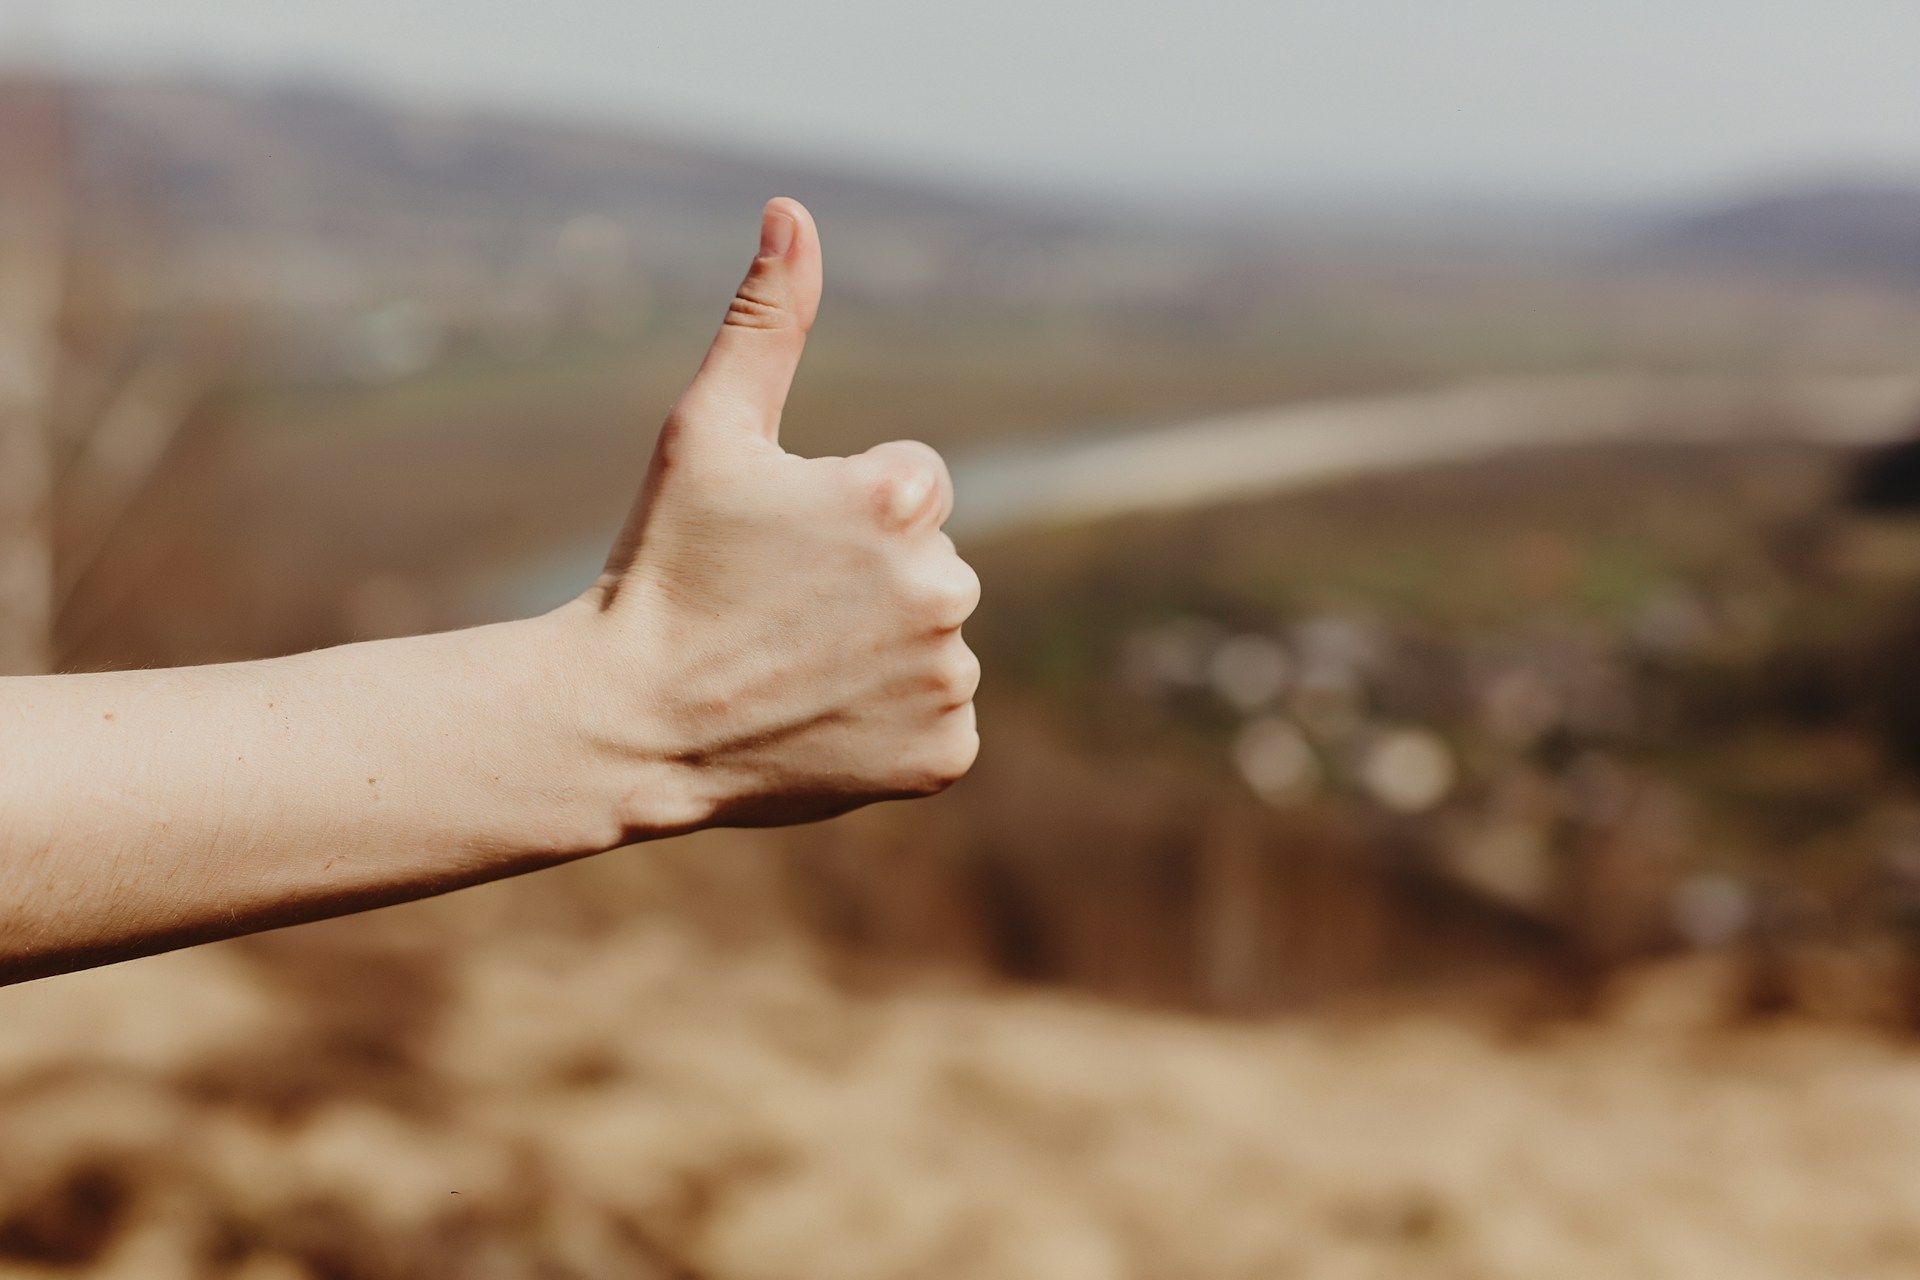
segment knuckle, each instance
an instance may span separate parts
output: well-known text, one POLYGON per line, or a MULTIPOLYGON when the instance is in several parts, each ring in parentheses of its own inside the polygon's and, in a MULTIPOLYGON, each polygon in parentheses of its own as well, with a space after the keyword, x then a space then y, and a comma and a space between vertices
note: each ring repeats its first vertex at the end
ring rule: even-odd
POLYGON ((955 653, 943 657, 936 669, 934 680, 937 691, 954 707, 972 700, 978 690, 983 675, 980 659, 962 644, 955 653))
POLYGON ((741 294, 732 299, 723 322, 728 327, 766 330, 774 330, 787 327, 785 311, 779 307, 741 294))
POLYGON ((767 330, 797 329, 799 320, 787 303, 784 291, 756 270, 743 280, 729 306, 724 324, 731 327, 767 330))
POLYGON ((940 733, 929 742, 917 766, 911 772, 905 784, 907 789, 919 794, 930 795, 944 791, 967 775, 978 757, 979 738, 976 730, 967 725, 963 730, 940 733))
POLYGON ((981 586, 978 576, 970 567, 955 557, 952 564, 914 592, 919 615, 928 625, 937 630, 957 629, 973 614, 980 600, 981 586))
POLYGON ((949 483, 944 462, 931 447, 914 441, 897 441, 875 447, 864 456, 868 471, 868 499, 883 525, 896 528, 908 527, 920 521, 935 505, 944 487, 949 483))
POLYGON ((912 626, 934 632, 952 631, 962 625, 971 614, 977 602, 979 589, 976 577, 964 565, 962 571, 946 570, 934 574, 908 569, 902 571, 901 595, 903 608, 912 626))
POLYGON ((949 575, 940 600, 941 620, 949 625, 957 626, 967 620, 977 608, 982 594, 982 585, 978 575, 971 566, 956 558, 954 570, 949 575))
POLYGON ((952 734, 948 743, 943 746, 936 766, 948 785, 961 779, 969 773, 978 756, 980 741, 977 730, 970 725, 962 731, 952 734))
POLYGON ((946 478, 947 466, 941 454, 931 446, 918 440, 898 440, 882 446, 900 459, 901 463, 935 479, 946 478))
POLYGON ((927 507, 932 493, 932 484, 926 476, 913 474, 902 468, 891 468, 878 472, 870 484, 869 495, 875 512, 883 525, 895 528, 908 525, 927 507))
POLYGON ((657 437, 650 464, 650 472, 661 475, 683 471, 699 458, 702 437, 695 420, 698 415, 698 408, 684 397, 670 408, 657 437))

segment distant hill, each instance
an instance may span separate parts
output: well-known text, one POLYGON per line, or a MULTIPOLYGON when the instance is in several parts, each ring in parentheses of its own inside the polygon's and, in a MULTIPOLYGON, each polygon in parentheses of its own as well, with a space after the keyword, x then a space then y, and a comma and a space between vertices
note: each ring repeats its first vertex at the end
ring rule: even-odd
MULTIPOLYGON (((1150 213, 704 145, 644 128, 402 103, 332 87, 99 77, 70 83, 87 261, 115 270, 156 314, 180 306, 245 317, 247 349, 273 368, 299 377, 384 376, 468 351, 515 360, 606 334, 623 341, 657 323, 708 317, 750 253, 759 203, 777 193, 805 199, 823 224, 834 317, 893 335, 1067 334, 1282 344, 1305 364, 1362 369, 1631 362, 1777 346, 1804 300, 1802 277, 1862 278, 1920 287, 1920 184, 1801 187, 1682 217, 1498 201, 1313 202, 1313 195, 1224 217, 1160 191, 1150 213), (1747 276, 1728 290, 1696 269, 1747 276)), ((1878 318, 1844 339, 1850 358, 1913 345, 1878 318)))
POLYGON ((618 263, 658 302, 688 294, 710 304, 715 274, 736 272, 764 198, 787 193, 808 202, 826 229, 837 299, 920 297, 937 287, 946 303, 964 308, 970 298, 1005 307, 1021 298, 1102 300, 1099 293, 1164 300, 1233 265, 1219 238, 1161 238, 1149 272, 1115 249, 1152 233, 1077 210, 983 191, 727 152, 637 130, 499 114, 416 108, 327 88, 245 87, 199 81, 88 80, 71 87, 87 203, 137 223, 174 271, 203 286, 263 292, 274 302, 347 305, 398 294, 456 307, 466 295, 499 299, 618 263))
POLYGON ((199 218, 202 232, 230 232, 269 217, 307 227, 370 221, 402 201, 414 215, 509 220, 587 207, 615 215, 710 213, 739 204, 755 207, 768 190, 802 189, 814 200, 899 216, 952 216, 983 213, 992 203, 909 183, 702 149, 640 131, 502 115, 419 109, 318 87, 253 88, 202 82, 92 80, 72 86, 80 136, 99 180, 121 175, 121 193, 161 203, 174 214, 199 218))
POLYGON ((1770 192, 1677 220, 1649 236, 1639 249, 1656 260, 1765 275, 1787 274, 1833 276, 1920 287, 1920 183, 1862 182, 1797 187, 1770 192))

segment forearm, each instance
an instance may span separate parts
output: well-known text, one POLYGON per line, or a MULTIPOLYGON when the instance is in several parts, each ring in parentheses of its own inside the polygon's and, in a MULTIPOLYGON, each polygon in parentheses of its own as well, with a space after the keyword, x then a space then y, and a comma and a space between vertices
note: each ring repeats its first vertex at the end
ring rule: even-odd
POLYGON ((571 621, 563 615, 464 631, 349 646, 267 661, 194 668, 0 680, 0 980, 30 976, 443 891, 559 861, 645 834, 619 826, 646 771, 597 747, 582 730, 571 621))

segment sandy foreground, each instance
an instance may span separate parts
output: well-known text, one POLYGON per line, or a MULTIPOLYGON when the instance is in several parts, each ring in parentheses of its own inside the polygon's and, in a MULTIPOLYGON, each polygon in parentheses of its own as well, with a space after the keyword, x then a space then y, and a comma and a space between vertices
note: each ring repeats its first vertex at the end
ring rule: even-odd
POLYGON ((421 944, 392 912, 382 927, 294 932, 261 947, 216 947, 0 993, 0 1276, 681 1277, 866 1280, 1237 1280, 1258 1277, 1893 1277, 1920 1273, 1920 1050, 1863 1033, 1793 1024, 1736 1033, 1699 1026, 1701 974, 1682 974, 1628 1000, 1610 1022, 1519 1037, 1426 1015, 1232 1025, 1052 995, 926 986, 847 990, 804 948, 777 940, 729 941, 659 918, 577 933, 470 930, 457 946, 421 944))

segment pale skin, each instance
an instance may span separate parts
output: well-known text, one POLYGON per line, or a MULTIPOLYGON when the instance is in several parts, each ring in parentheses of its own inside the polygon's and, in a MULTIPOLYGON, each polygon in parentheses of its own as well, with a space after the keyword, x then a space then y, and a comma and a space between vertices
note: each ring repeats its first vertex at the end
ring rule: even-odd
POLYGON ((15 981, 430 895, 705 826, 787 824, 828 817, 874 801, 936 793, 966 773, 979 749, 972 702, 980 671, 959 630, 979 599, 979 582, 940 528, 952 508, 951 482, 936 452, 898 441, 850 458, 799 458, 780 449, 779 418, 820 300, 823 258, 812 217, 784 198, 764 210, 760 249, 696 377, 668 414, 632 515, 602 577, 576 600, 542 617, 454 632, 366 643, 246 664, 0 680, 0 981, 15 981))

